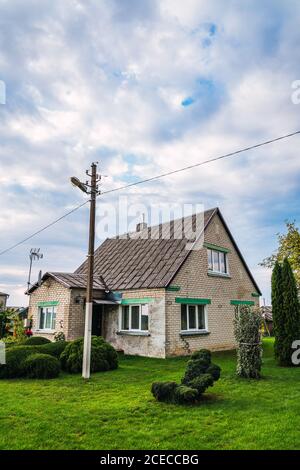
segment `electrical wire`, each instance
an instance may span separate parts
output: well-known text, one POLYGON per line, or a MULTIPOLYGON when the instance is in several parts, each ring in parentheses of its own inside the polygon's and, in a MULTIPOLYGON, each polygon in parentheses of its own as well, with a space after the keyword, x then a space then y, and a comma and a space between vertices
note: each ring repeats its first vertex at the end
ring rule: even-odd
MULTIPOLYGON (((223 159, 239 155, 239 154, 255 149, 286 139, 296 135, 300 134, 300 130, 269 140, 250 146, 229 153, 187 166, 160 174, 146 179, 135 182, 109 190, 101 192, 98 197, 107 194, 127 189, 131 187, 159 179, 168 176, 172 175, 207 164, 213 162, 223 159)), ((90 200, 86 200, 85 202, 77 206, 71 210, 59 217, 27 237, 4 250, 0 252, 0 256, 8 252, 30 240, 32 238, 46 230, 87 204, 90 200)))

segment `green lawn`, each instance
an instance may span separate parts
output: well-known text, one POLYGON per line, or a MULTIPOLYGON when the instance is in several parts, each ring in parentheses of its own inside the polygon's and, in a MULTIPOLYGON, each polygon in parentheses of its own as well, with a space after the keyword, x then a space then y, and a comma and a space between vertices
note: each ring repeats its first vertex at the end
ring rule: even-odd
POLYGON ((150 392, 151 382, 159 380, 180 380, 185 368, 186 359, 180 358, 164 360, 133 357, 121 358, 119 370, 95 374, 88 383, 84 383, 80 376, 62 375, 57 380, 0 380, 1 407, 0 412, 0 449, 211 449, 300 449, 300 373, 299 369, 278 368, 273 361, 272 340, 264 341, 264 354, 263 377, 260 381, 236 379, 235 374, 235 356, 233 352, 219 353, 214 354, 214 361, 222 367, 222 378, 210 389, 204 401, 198 406, 177 406, 155 402, 150 392))

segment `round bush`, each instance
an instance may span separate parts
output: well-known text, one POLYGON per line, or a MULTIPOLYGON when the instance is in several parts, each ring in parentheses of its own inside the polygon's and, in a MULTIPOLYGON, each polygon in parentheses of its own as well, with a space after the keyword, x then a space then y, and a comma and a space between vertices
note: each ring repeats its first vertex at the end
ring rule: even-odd
POLYGON ((24 362, 24 369, 27 377, 31 378, 42 379, 54 378, 58 376, 60 371, 60 364, 57 358, 53 356, 47 354, 35 353, 27 357, 24 362))
POLYGON ((6 352, 6 364, 0 366, 0 378, 16 378, 25 376, 24 363, 27 357, 33 354, 36 350, 36 346, 18 346, 10 348, 6 352))
MULTIPOLYGON (((102 337, 93 336, 91 340, 91 372, 104 371, 114 369, 118 367, 118 358, 117 353, 113 347, 110 344, 106 343, 102 337)), ((65 348, 60 357, 61 365, 63 369, 71 373, 76 373, 81 372, 82 368, 83 354, 83 338, 80 338, 69 343, 65 348)), ((61 344, 59 342, 54 344, 61 344)))
POLYGON ((25 345, 41 345, 46 344, 51 342, 50 340, 44 337, 37 336, 33 336, 27 339, 22 343, 25 345))
POLYGON ((40 352, 44 354, 49 354, 58 358, 59 359, 62 353, 65 349, 66 347, 69 343, 65 341, 59 341, 55 342, 51 342, 43 345, 38 346, 40 352))

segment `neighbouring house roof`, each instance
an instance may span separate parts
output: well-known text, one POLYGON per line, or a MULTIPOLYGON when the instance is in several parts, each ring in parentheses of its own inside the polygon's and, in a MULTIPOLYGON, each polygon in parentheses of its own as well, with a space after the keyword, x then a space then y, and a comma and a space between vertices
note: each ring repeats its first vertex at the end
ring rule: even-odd
MULTIPOLYGON (((184 220, 184 227, 189 226, 193 231, 195 227, 198 214, 181 219, 171 222, 170 239, 165 239, 162 235, 170 224, 162 224, 144 229, 139 232, 128 234, 113 238, 107 239, 95 250, 94 271, 96 275, 101 275, 111 290, 117 290, 167 287, 191 252, 186 247, 191 240, 184 237, 180 239, 176 238, 184 220), (147 235, 151 234, 151 238, 147 235)), ((219 215, 230 238, 250 278, 259 294, 261 293, 243 257, 218 208, 213 208, 203 213, 205 231, 215 215, 219 215)), ((87 260, 75 272, 75 274, 87 274, 87 260)))
POLYGON ((272 307, 270 306, 262 306, 261 309, 262 314, 263 318, 267 321, 273 321, 272 312, 272 307))
MULTIPOLYGON (((87 275, 85 274, 70 273, 58 272, 46 272, 43 276, 41 282, 44 283, 47 279, 51 278, 57 281, 63 285, 67 288, 73 288, 85 289, 87 284, 87 275)), ((99 276, 94 276, 93 289, 96 290, 100 290, 104 291, 106 288, 102 280, 99 276)), ((29 289, 28 293, 32 292, 40 286, 37 282, 29 289)))
POLYGON ((1 292, 0 291, 0 296, 2 297, 6 296, 4 297, 9 297, 9 294, 1 292))

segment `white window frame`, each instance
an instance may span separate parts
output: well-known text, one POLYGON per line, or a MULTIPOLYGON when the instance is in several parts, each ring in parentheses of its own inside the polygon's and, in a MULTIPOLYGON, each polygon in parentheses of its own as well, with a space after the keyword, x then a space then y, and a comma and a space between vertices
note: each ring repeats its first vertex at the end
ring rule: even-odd
MULTIPOLYGON (((57 307, 56 305, 54 306, 50 306, 38 307, 38 331, 48 332, 52 332, 55 331, 56 324, 57 318, 57 307), (51 326, 53 323, 53 315, 55 311, 55 323, 54 328, 46 328, 42 327, 42 329, 40 324, 41 320, 41 311, 44 309, 52 309, 51 316, 51 326)), ((46 315, 45 313, 44 320, 44 326, 45 324, 46 319, 46 315)))
MULTIPOLYGON (((181 304, 186 306, 187 322, 187 328, 186 330, 182 330, 182 323, 181 326, 181 333, 192 332, 207 332, 208 330, 208 305, 206 304, 181 304), (196 328, 189 328, 189 307, 196 307, 196 328), (199 329, 199 307, 203 307, 204 311, 204 317, 205 327, 201 329, 199 329)), ((180 323, 181 321, 181 314, 182 310, 180 310, 180 323)))
POLYGON ((149 332, 149 304, 130 304, 126 305, 121 305, 120 307, 119 320, 119 331, 124 332, 140 332, 145 333, 149 332), (139 328, 135 329, 131 327, 132 323, 132 307, 139 307, 139 328), (123 320, 123 307, 128 307, 129 309, 129 329, 124 329, 122 328, 123 320), (143 329, 141 329, 142 316, 148 316, 148 328, 147 330, 143 329), (144 307, 147 307, 147 313, 142 313, 144 307))
POLYGON ((216 250, 208 248, 207 251, 208 266, 208 270, 209 272, 219 274, 224 276, 229 275, 229 268, 228 257, 228 253, 218 250, 216 250), (225 264, 225 270, 224 272, 217 269, 215 269, 214 257, 214 253, 217 253, 218 255, 218 263, 219 267, 221 266, 220 259, 220 254, 221 252, 224 256, 225 264), (212 270, 209 266, 209 252, 211 252, 212 264, 212 270))

